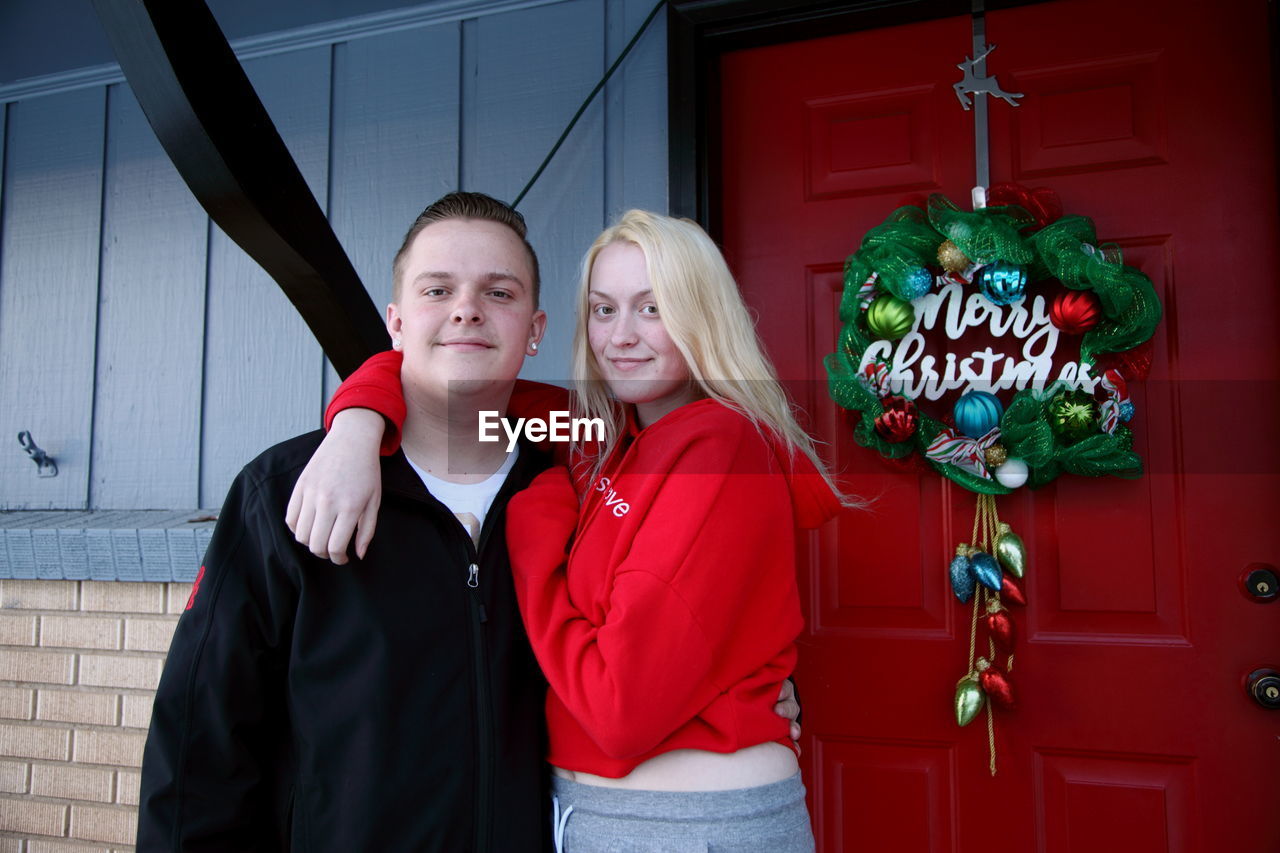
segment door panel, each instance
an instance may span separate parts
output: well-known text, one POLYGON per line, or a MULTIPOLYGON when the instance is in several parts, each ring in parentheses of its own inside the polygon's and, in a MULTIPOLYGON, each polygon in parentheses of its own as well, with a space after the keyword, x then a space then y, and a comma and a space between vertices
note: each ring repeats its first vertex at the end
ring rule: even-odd
MULTIPOLYGON (((1166 123, 1160 91, 1159 52, 1105 58, 1018 72, 1018 89, 1025 94, 1016 117, 1010 117, 1016 128, 1011 139, 1015 180, 1025 181, 1081 172, 1094 172, 1167 164, 1166 123)), ((1006 56, 996 53, 993 62, 1002 63, 1006 56)))
POLYGON ((961 730, 952 719, 951 692, 966 668, 970 613, 950 596, 946 564, 972 526, 973 496, 915 464, 886 462, 851 440, 852 418, 828 399, 821 362, 837 341, 843 259, 906 195, 942 192, 964 206, 973 180, 973 115, 962 110, 951 87, 971 46, 970 20, 960 17, 727 54, 722 62, 724 246, 778 370, 848 490, 873 501, 867 511, 847 513, 804 543, 802 582, 807 619, 798 677, 805 703, 804 767, 820 849, 827 851, 1199 851, 1280 849, 1273 781, 1280 762, 1280 713, 1264 711, 1245 696, 1241 678, 1258 665, 1280 663, 1280 608, 1256 605, 1239 592, 1237 577, 1250 562, 1280 563, 1280 534, 1274 521, 1280 469, 1269 426, 1280 419, 1275 174, 1266 10, 1262 3, 1234 0, 1209 10, 1193 2, 1062 0, 987 14, 989 66, 1005 90, 1026 94, 1016 109, 996 100, 990 107, 992 180, 1051 187, 1151 278, 1166 312, 1152 342, 1152 376, 1134 389, 1136 444, 1148 472, 1138 481, 1070 477, 999 499, 1000 513, 1025 539, 1031 558, 1014 672, 1020 708, 996 716, 997 776, 989 775, 985 717, 961 730))
MULTIPOLYGON (((1036 754, 1037 806, 1043 817, 1037 848, 1050 853, 1094 853, 1114 850, 1129 853, 1178 853, 1198 849, 1191 841, 1194 800, 1192 796, 1194 765, 1188 760, 1151 761, 1138 757, 1092 755, 1043 751, 1036 754)), ((1210 845, 1209 850, 1223 849, 1210 845)))
POLYGON ((953 801, 949 789, 956 770, 955 751, 947 745, 866 740, 818 740, 816 764, 822 769, 821 787, 841 808, 825 808, 820 826, 815 817, 815 829, 834 849, 857 850, 897 850, 942 851, 952 849, 947 842, 953 821, 953 801))

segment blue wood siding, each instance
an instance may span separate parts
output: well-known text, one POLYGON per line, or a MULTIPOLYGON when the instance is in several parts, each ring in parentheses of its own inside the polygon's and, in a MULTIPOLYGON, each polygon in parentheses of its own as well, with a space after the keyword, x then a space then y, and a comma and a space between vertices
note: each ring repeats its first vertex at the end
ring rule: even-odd
POLYGON ((6 131, 4 195, 0 242, 0 433, 10 450, 0 454, 0 485, 5 502, 32 508, 82 507, 87 499, 94 391, 106 92, 99 89, 65 93, 10 106, 6 131), (60 476, 41 480, 15 440, 18 432, 29 430, 37 443, 59 459, 60 476))
MULTIPOLYGON (((0 509, 152 509, 217 505, 238 468, 271 443, 315 427, 337 379, 300 318, 275 284, 206 218, 159 147, 125 83, 107 81, 72 87, 51 78, 46 95, 26 80, 21 94, 0 107, 0 509), (24 429, 59 462, 59 477, 41 480, 14 438, 24 429)), ((569 0, 483 14, 418 14, 407 26, 374 28, 355 18, 347 37, 339 25, 327 41, 290 49, 286 33, 277 51, 256 41, 245 69, 380 309, 389 301, 391 258, 413 216, 438 195, 459 186, 511 199, 523 187, 580 103, 652 7, 652 0, 569 0)), ((562 380, 567 376, 573 294, 580 255, 609 218, 628 207, 666 208, 665 34, 661 15, 601 96, 594 103, 522 206, 542 263, 544 304, 553 317, 548 342, 524 372, 534 378, 562 380)))
POLYGON ((202 386, 192 368, 202 363, 205 337, 205 293, 209 221, 161 148, 128 86, 116 83, 109 88, 97 360, 91 484, 88 500, 90 506, 145 509, 197 506, 202 386))

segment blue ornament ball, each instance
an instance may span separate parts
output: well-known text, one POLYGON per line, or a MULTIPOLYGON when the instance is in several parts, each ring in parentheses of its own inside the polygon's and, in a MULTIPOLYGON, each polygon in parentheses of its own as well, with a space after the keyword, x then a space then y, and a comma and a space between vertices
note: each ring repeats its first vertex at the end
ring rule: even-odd
POLYGON ((974 276, 984 296, 994 304, 1004 306, 1011 304, 1024 297, 1027 283, 1027 271, 1025 267, 1005 261, 997 261, 980 268, 974 276))
POLYGON ((1003 405, 995 395, 988 392, 978 391, 970 391, 961 396, 954 405, 953 415, 956 428, 965 435, 974 438, 980 438, 999 424, 1003 411, 1003 405))
POLYGON ((929 293, 933 286, 934 278, 928 269, 921 267, 917 267, 906 275, 903 284, 903 297, 910 301, 921 297, 929 293))
POLYGON ((1120 410, 1119 412, 1120 418, 1123 422, 1127 422, 1131 420, 1135 413, 1135 409, 1134 404, 1130 401, 1125 401, 1120 404, 1120 410))

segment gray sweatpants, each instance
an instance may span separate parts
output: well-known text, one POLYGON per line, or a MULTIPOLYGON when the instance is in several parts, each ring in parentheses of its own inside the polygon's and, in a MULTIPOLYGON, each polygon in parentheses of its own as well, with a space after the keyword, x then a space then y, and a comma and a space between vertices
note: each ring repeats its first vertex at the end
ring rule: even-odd
POLYGON ((558 853, 813 853, 814 840, 804 799, 805 790, 798 773, 789 779, 759 787, 709 792, 668 792, 623 790, 578 784, 554 776, 552 781, 554 829, 558 853))

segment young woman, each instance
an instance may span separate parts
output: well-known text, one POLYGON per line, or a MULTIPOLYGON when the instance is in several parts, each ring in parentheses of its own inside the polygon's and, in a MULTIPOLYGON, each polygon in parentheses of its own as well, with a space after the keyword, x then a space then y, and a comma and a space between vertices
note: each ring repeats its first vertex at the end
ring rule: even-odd
MULTIPOLYGON (((721 254, 696 223, 633 210, 597 238, 583 261, 574 346, 575 416, 603 418, 608 426, 604 442, 575 450, 570 468, 552 467, 507 507, 507 535, 516 590, 531 644, 551 687, 546 703, 558 849, 565 851, 811 851, 813 839, 787 721, 773 712, 780 685, 793 672, 802 622, 795 567, 796 530, 819 525, 837 513, 843 501, 824 473, 808 436, 797 425, 721 254)), ((395 374, 364 376, 386 394, 395 374)))

